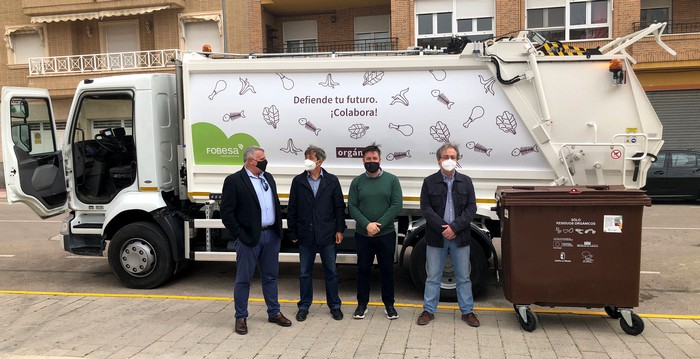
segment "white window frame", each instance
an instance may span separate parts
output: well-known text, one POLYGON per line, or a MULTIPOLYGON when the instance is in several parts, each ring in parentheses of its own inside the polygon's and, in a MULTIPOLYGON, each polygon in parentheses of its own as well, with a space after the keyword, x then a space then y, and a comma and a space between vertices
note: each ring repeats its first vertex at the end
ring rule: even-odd
POLYGON ((186 38, 185 25, 188 23, 194 22, 215 21, 218 26, 219 32, 219 48, 224 49, 222 12, 197 12, 195 13, 186 13, 178 15, 179 31, 180 31, 179 48, 184 51, 187 48, 186 43, 186 38))
POLYGON ((454 16, 454 11, 450 12, 444 11, 443 12, 429 13, 415 14, 416 24, 416 38, 429 38, 452 37, 456 32, 456 20, 454 16), (432 23, 432 32, 429 34, 418 35, 418 23, 417 19, 419 15, 432 15, 433 20, 432 23), (438 33, 438 19, 437 21, 438 14, 445 14, 448 13, 451 15, 451 25, 452 31, 448 33, 438 33))
POLYGON ((39 35, 44 52, 44 57, 48 56, 48 46, 45 34, 46 33, 45 24, 39 25, 30 25, 10 26, 6 26, 4 37, 6 45, 8 64, 9 66, 28 67, 28 62, 16 62, 13 40, 12 36, 16 34, 23 34, 36 33, 39 35))
POLYGON ((455 25, 456 35, 461 36, 485 35, 494 35, 495 33, 494 28, 495 30, 495 19, 492 17, 473 17, 475 18, 470 18, 472 21, 471 27, 471 31, 459 32, 458 24, 460 20, 469 20, 463 18, 455 20, 455 25), (485 31, 479 31, 477 25, 479 19, 490 19, 491 23, 491 30, 485 31))
POLYGON ((468 6, 466 1, 453 0, 450 5, 443 2, 437 5, 438 9, 430 9, 430 5, 421 8, 423 11, 416 10, 414 15, 415 27, 414 32, 417 46, 418 40, 427 39, 441 39, 450 38, 456 36, 481 36, 488 35, 495 36, 496 23, 495 10, 495 0, 492 1, 493 5, 493 16, 489 16, 492 10, 483 11, 483 6, 478 10, 471 9, 471 14, 468 6), (442 33, 438 33, 438 14, 445 14, 449 13, 451 17, 451 32, 442 33), (432 15, 432 30, 430 34, 419 34, 419 24, 418 17, 425 15, 432 15), (477 22, 481 19, 491 19, 491 30, 485 31, 479 31, 477 27, 477 22), (472 19, 471 31, 459 31, 458 22, 467 19, 472 19))
POLYGON ((538 32, 563 31, 565 37, 567 37, 568 33, 566 25, 568 22, 568 6, 561 7, 560 5, 556 7, 526 9, 526 15, 525 24, 527 29, 538 32), (527 27, 527 10, 543 10, 543 27, 531 28, 527 27), (557 9, 562 7, 564 10, 564 22, 562 26, 548 26, 549 14, 550 9, 557 9))
MULTIPOLYGON (((566 36, 567 40, 571 39, 570 34, 570 30, 593 29, 602 28, 607 27, 608 32, 608 36, 604 39, 611 38, 611 0, 605 0, 606 4, 606 23, 592 23, 592 3, 599 0, 588 0, 582 1, 580 0, 567 3, 566 20, 566 27, 567 25, 566 36), (573 3, 586 3, 586 20, 585 24, 579 25, 570 25, 570 5, 573 3)), ((587 41, 592 39, 583 39, 587 41)))
MULTIPOLYGON (((545 32, 554 31, 559 31, 564 30, 564 38, 560 41, 582 41, 601 40, 612 39, 612 10, 613 0, 606 0, 607 7, 606 22, 604 23, 592 23, 591 17, 592 13, 591 9, 593 0, 567 0, 564 5, 564 26, 533 28, 527 27, 528 22, 527 13, 529 10, 542 9, 548 13, 550 9, 557 8, 561 8, 561 6, 549 7, 530 7, 529 3, 526 6, 526 13, 525 26, 528 30, 545 32), (595 29, 598 28, 607 28, 608 32, 608 36, 603 38, 579 39, 571 39, 570 33, 572 30, 591 29, 595 29), (586 3, 586 23, 582 25, 571 25, 570 11, 571 11, 571 3, 586 3)), ((545 25, 546 25, 547 17, 543 13, 545 25)))

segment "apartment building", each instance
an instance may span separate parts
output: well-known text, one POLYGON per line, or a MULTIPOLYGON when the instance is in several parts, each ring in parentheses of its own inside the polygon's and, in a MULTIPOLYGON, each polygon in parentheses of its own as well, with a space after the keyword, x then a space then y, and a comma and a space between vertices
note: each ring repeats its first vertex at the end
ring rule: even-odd
MULTIPOLYGON (((0 83, 4 86, 22 86, 48 88, 52 97, 58 132, 64 127, 75 86, 81 79, 140 72, 173 71, 172 62, 182 51, 199 50, 207 43, 213 52, 248 53, 281 52, 396 50, 417 47, 442 48, 455 36, 466 37, 474 41, 510 35, 524 29, 537 31, 547 38, 582 47, 596 47, 645 27, 654 22, 668 22, 662 39, 678 53, 673 57, 646 37, 627 51, 636 61, 635 69, 663 123, 667 148, 697 147, 700 143, 700 6, 693 0, 315 0, 23 0, 0 2, 0 23, 4 31, 6 56, 0 56, 0 83)), ((46 151, 54 150, 48 121, 37 121, 34 125, 36 148, 46 151)), ((113 118, 95 121, 91 134, 107 127, 130 127, 131 116, 115 114, 113 118)), ((576 82, 576 78, 562 78, 562 81, 576 82)))

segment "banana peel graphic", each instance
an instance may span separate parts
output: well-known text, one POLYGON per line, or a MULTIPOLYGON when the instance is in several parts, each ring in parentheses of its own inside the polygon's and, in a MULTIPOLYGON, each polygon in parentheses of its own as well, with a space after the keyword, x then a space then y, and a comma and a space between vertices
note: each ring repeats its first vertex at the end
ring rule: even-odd
POLYGON ((287 153, 292 153, 292 154, 296 155, 301 152, 302 152, 302 150, 296 147, 293 141, 290 137, 287 142, 287 147, 285 148, 280 148, 280 151, 287 153))
POLYGON ((331 74, 329 72, 326 77, 326 78, 325 82, 320 82, 319 85, 326 87, 334 88, 340 84, 334 81, 331 74))

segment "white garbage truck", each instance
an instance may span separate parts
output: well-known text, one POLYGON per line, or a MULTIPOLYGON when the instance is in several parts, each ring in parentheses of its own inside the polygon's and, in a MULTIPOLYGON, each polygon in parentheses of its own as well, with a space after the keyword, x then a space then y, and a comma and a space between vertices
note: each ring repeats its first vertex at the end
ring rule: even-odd
MULTIPOLYGON (((218 205, 224 177, 242 168, 244 149, 253 145, 265 148, 269 172, 275 176, 282 205, 286 204, 292 178, 303 171, 304 149, 311 144, 324 148, 329 155, 323 166, 339 177, 345 196, 352 178, 362 173, 361 148, 373 143, 382 145, 382 168, 398 176, 403 190, 403 210, 398 219, 397 262, 409 262, 411 275, 419 288, 425 280, 425 244, 418 200, 423 179, 438 170, 435 149, 448 140, 460 145, 459 170, 474 180, 478 209, 472 230, 471 269, 475 291, 482 289, 490 269, 499 267, 490 231, 498 228, 494 197, 496 186, 579 185, 624 185, 629 188, 643 187, 650 163, 662 145, 662 126, 633 71, 631 58, 624 49, 650 33, 669 51, 659 38, 664 27, 655 25, 639 33, 617 39, 598 49, 579 49, 545 41, 533 33, 475 43, 458 43, 442 51, 419 49, 392 52, 235 55, 184 53, 174 74, 138 74, 87 79, 79 83, 68 116, 62 143, 37 123, 49 124, 54 133, 56 129, 48 90, 3 87, 1 112, 4 168, 8 201, 25 203, 43 218, 67 212, 60 234, 62 248, 73 254, 108 257, 109 267, 124 285, 131 288, 157 288, 191 261, 236 261, 231 239, 220 219, 218 205)), ((345 243, 338 248, 338 263, 356 263, 352 233, 355 224, 349 216, 345 243)), ((284 236, 280 262, 298 262, 298 249, 284 236)), ((443 295, 454 297, 454 278, 449 260, 442 280, 443 295)))

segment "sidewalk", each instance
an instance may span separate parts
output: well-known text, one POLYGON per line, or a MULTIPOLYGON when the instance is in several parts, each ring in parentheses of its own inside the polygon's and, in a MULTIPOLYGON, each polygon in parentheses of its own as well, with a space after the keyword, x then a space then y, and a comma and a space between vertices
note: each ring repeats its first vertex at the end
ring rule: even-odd
POLYGON ((646 330, 638 337, 623 334, 618 321, 601 315, 539 314, 540 324, 533 333, 522 331, 513 311, 486 309, 476 311, 482 324, 480 328, 471 328, 461 321, 459 312, 451 309, 439 309, 432 323, 420 327, 415 323, 421 308, 397 305, 400 318, 392 321, 386 319, 381 306, 371 306, 365 320, 352 320, 353 303, 344 303, 345 320, 337 321, 332 319, 325 304, 314 304, 306 322, 295 322, 294 317, 296 306, 292 301, 282 300, 282 312, 294 322, 291 328, 283 328, 268 322, 264 303, 253 298, 250 304, 249 333, 243 337, 233 332, 233 303, 230 298, 176 297, 137 295, 120 297, 115 295, 16 293, 0 292, 0 358, 183 358, 332 358, 622 358, 700 358, 700 320, 644 318, 646 330))

